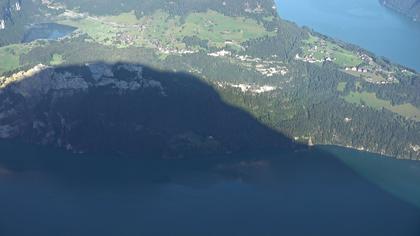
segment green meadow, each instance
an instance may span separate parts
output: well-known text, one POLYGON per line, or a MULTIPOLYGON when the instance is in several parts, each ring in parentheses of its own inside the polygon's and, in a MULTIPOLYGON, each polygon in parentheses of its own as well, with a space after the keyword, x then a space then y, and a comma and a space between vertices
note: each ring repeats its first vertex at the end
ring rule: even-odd
POLYGON ((365 105, 375 109, 386 109, 390 111, 405 117, 413 120, 420 121, 420 109, 416 107, 409 103, 398 105, 392 105, 390 101, 385 100, 378 98, 375 93, 363 92, 351 92, 350 94, 344 97, 345 101, 355 104, 360 105, 365 105))

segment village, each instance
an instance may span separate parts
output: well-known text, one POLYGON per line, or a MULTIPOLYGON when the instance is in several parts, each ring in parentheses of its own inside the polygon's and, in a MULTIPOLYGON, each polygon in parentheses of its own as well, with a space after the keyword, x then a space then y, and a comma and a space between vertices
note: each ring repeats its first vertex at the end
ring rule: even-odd
POLYGON ((277 89, 281 89, 281 88, 274 86, 268 85, 264 85, 260 86, 255 84, 236 84, 225 82, 216 82, 216 86, 217 86, 220 88, 224 88, 228 87, 237 88, 243 93, 249 92, 253 94, 260 94, 269 92, 273 91, 277 89))
POLYGON ((296 54, 295 59, 301 61, 313 64, 322 64, 326 62, 331 62, 339 66, 344 72, 361 78, 370 83, 381 85, 384 85, 394 83, 398 83, 398 80, 395 75, 395 72, 386 69, 381 66, 370 56, 363 52, 356 52, 345 49, 338 45, 326 41, 317 37, 311 36, 305 43, 301 54, 296 54))
POLYGON ((287 67, 282 64, 281 62, 273 60, 263 60, 259 58, 253 58, 247 55, 238 55, 234 54, 230 51, 224 49, 219 51, 206 54, 212 57, 225 57, 230 59, 234 62, 243 66, 254 69, 258 72, 264 76, 268 77, 272 77, 278 75, 285 76, 289 72, 287 67))

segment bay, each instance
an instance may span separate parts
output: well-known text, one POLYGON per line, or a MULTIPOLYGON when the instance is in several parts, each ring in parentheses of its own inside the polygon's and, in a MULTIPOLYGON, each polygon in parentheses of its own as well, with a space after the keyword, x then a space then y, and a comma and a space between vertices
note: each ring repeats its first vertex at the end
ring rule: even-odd
POLYGON ((282 18, 295 22, 301 26, 306 26, 316 31, 334 38, 360 46, 371 51, 377 55, 385 57, 396 63, 403 65, 416 70, 420 72, 420 23, 413 21, 406 17, 386 8, 380 4, 378 0, 355 0, 351 1, 343 0, 276 0, 278 12, 282 18))

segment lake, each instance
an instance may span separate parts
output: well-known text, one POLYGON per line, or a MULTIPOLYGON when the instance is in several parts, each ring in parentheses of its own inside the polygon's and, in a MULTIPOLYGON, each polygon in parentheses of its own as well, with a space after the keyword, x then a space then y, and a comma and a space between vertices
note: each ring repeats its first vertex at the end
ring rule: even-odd
POLYGON ((342 148, 325 146, 297 152, 280 150, 210 158, 197 158, 186 160, 141 160, 132 158, 74 155, 57 150, 1 141, 0 174, 0 235, 9 236, 42 235, 46 236, 67 235, 120 235, 205 235, 325 235, 420 236, 420 162, 402 161, 342 148))
POLYGON ((69 26, 53 23, 42 23, 40 24, 35 24, 30 26, 26 31, 23 37, 22 42, 22 43, 26 43, 41 39, 50 40, 57 40, 61 38, 66 36, 76 30, 76 28, 69 26))
POLYGON ((303 26, 307 26, 321 33, 332 37, 341 40, 355 44, 371 51, 380 56, 384 56, 394 62, 420 71, 420 23, 411 20, 380 5, 379 0, 354 0, 350 1, 346 0, 276 0, 280 16, 285 19, 295 22, 299 25, 303 26))

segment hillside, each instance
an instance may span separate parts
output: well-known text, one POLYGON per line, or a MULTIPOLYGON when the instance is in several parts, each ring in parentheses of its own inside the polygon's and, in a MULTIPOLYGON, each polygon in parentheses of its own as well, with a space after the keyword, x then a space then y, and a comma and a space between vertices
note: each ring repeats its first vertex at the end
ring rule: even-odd
MULTIPOLYGON (((0 57, 9 59, 0 61, 0 137, 59 147, 76 152, 108 152, 135 155, 157 155, 165 157, 180 157, 197 153, 209 154, 228 153, 249 149, 288 147, 296 149, 304 148, 309 144, 331 144, 350 147, 407 159, 420 159, 420 80, 417 72, 392 63, 358 47, 334 40, 279 18, 273 0, 177 0, 146 0, 140 4, 134 0, 113 1, 93 0, 56 0, 52 1, 33 2, 40 13, 20 36, 30 34, 32 40, 0 47, 0 57)), ((12 37, 2 31, 0 40, 12 37)), ((12 41, 19 42, 17 35, 12 41)))
POLYGON ((25 31, 25 27, 31 23, 38 18, 39 19, 40 6, 38 1, 32 1, 10 0, 0 0, 0 46, 6 45, 12 43, 19 43, 22 39, 23 35, 25 31))
POLYGON ((420 1, 418 0, 380 0, 382 4, 407 16, 415 20, 416 21, 420 20, 420 1))

